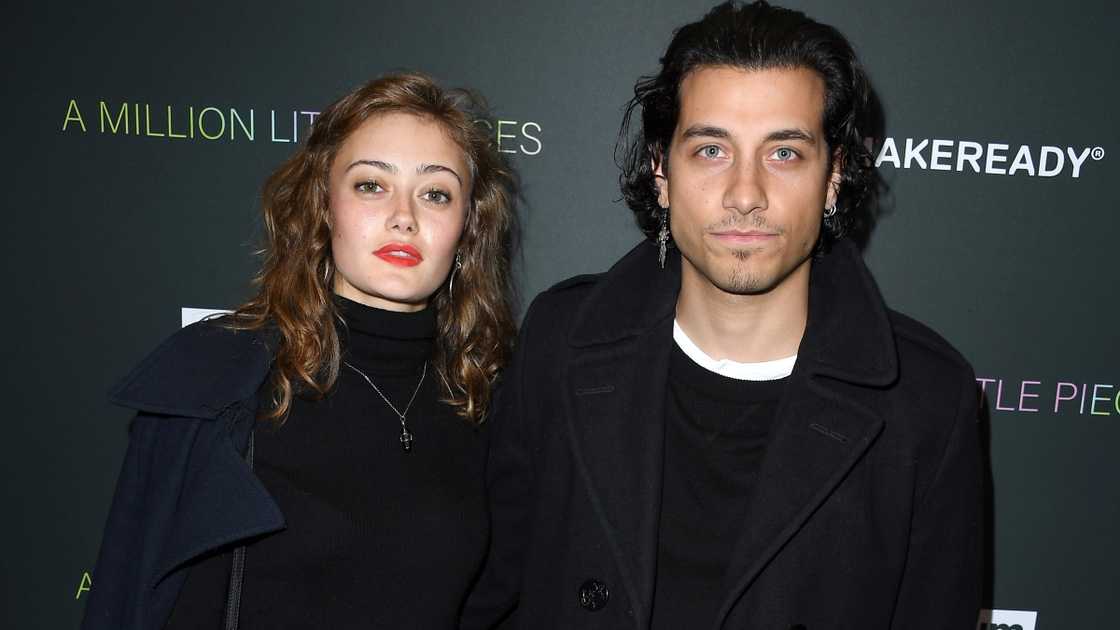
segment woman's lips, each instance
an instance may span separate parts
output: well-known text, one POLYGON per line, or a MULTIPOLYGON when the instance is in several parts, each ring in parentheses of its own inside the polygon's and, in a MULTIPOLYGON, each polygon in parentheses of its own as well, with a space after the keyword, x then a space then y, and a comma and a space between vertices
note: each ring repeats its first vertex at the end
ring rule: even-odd
POLYGON ((409 267, 415 266, 421 263, 423 258, 419 251, 414 247, 410 245, 399 243, 390 243, 373 252, 374 255, 387 262, 394 265, 409 267))

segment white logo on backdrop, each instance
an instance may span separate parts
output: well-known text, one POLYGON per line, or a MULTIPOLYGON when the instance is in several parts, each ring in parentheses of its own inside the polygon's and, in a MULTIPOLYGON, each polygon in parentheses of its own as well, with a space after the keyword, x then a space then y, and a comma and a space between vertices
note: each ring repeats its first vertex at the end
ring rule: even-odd
POLYGON ((1035 630, 1038 611, 1008 610, 994 609, 996 610, 982 610, 977 626, 977 630, 1035 630))
POLYGON ((1098 146, 1093 147, 1012 145, 1004 143, 983 143, 966 140, 915 138, 898 139, 886 137, 876 153, 875 166, 890 165, 897 169, 910 169, 964 172, 991 175, 1023 175, 1033 177, 1055 177, 1065 175, 1079 179, 1087 162, 1104 160, 1105 148, 1098 146))
POLYGON ((231 312, 224 309, 195 308, 189 307, 181 307, 181 326, 185 327, 212 315, 216 315, 231 312))

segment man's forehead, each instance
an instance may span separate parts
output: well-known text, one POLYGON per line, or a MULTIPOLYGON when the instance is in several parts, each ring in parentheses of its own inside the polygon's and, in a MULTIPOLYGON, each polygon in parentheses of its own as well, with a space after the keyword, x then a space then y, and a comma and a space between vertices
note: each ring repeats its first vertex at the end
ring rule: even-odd
POLYGON ((746 131, 761 127, 803 128, 815 134, 822 131, 825 93, 824 81, 816 71, 801 67, 785 68, 747 69, 725 66, 705 66, 689 72, 682 82, 680 92, 681 107, 677 127, 678 134, 698 124, 726 129, 732 134, 735 130, 746 131))

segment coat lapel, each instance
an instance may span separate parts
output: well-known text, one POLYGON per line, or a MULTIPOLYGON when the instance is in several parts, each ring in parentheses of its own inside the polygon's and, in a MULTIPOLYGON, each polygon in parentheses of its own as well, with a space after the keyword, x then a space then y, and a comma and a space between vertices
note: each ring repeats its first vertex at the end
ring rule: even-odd
POLYGON ((575 462, 589 493, 591 504, 604 529, 633 609, 637 628, 648 627, 655 579, 662 481, 664 428, 664 399, 668 375, 675 296, 679 286, 679 260, 658 271, 654 247, 639 245, 612 269, 588 297, 577 317, 570 341, 573 347, 563 383, 566 416, 575 462))
POLYGON ((747 513, 743 533, 731 556, 723 588, 727 595, 717 614, 716 628, 720 627, 742 594, 839 485, 884 429, 884 420, 876 406, 879 388, 890 385, 897 377, 896 349, 885 305, 857 250, 842 241, 831 254, 813 264, 807 329, 799 348, 798 360, 779 409, 747 513))
POLYGON ((566 385, 569 408, 567 415, 574 456, 589 491, 592 504, 605 529, 629 597, 633 603, 638 627, 647 626, 653 593, 662 480, 664 425, 664 394, 667 378, 670 346, 656 341, 671 335, 671 319, 633 342, 605 350, 586 351, 571 362, 566 385))
POLYGON ((285 521, 277 505, 242 456, 256 415, 256 393, 269 373, 277 340, 275 329, 234 331, 216 322, 205 321, 186 327, 170 337, 112 390, 109 399, 118 404, 158 416, 161 430, 152 434, 164 444, 149 450, 165 454, 165 461, 149 462, 151 505, 163 506, 171 525, 165 530, 151 586, 157 585, 176 569, 200 555, 249 538, 282 529, 285 521))
POLYGON ((794 374, 789 392, 782 404, 757 479, 757 485, 750 501, 742 535, 732 554, 722 589, 727 595, 717 615, 717 629, 743 593, 778 552, 796 533, 827 498, 873 442, 883 428, 883 420, 875 413, 854 402, 835 388, 839 383, 822 383, 804 374, 794 374))
POLYGON ((154 586, 178 568, 192 560, 209 552, 283 529, 285 521, 279 507, 234 445, 229 426, 252 427, 256 410, 246 407, 230 407, 230 412, 239 417, 201 423, 190 454, 181 465, 185 471, 175 512, 156 569, 154 586))

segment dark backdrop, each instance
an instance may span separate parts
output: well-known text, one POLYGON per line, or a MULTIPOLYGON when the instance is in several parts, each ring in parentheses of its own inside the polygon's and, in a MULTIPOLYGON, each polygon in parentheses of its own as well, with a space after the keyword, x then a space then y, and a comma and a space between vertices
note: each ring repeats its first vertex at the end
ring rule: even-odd
MULTIPOLYGON (((128 413, 105 403, 105 389, 179 324, 183 307, 229 308, 247 296, 253 271, 260 183, 293 149, 292 117, 302 138, 309 115, 365 79, 394 69, 417 69, 485 93, 495 111, 495 134, 523 179, 523 254, 517 267, 524 301, 565 276, 604 269, 640 237, 619 197, 612 151, 622 107, 639 75, 653 71, 674 27, 702 16, 708 2, 552 2, 296 3, 283 0, 254 6, 201 3, 188 9, 135 5, 6 7, 3 21, 5 228, 3 470, 5 628, 68 628, 78 624, 125 439, 128 413)), ((989 401, 994 500, 994 576, 990 605, 995 609, 1037 611, 1038 628, 1114 628, 1120 518, 1114 450, 1120 436, 1114 246, 1119 225, 1120 129, 1116 116, 1117 9, 1114 3, 867 1, 798 0, 793 5, 847 33, 869 68, 885 113, 885 132, 873 141, 890 194, 865 254, 891 305, 936 327, 972 361, 989 401)), ((1029 628, 1031 615, 996 611, 996 620, 1029 628)))

